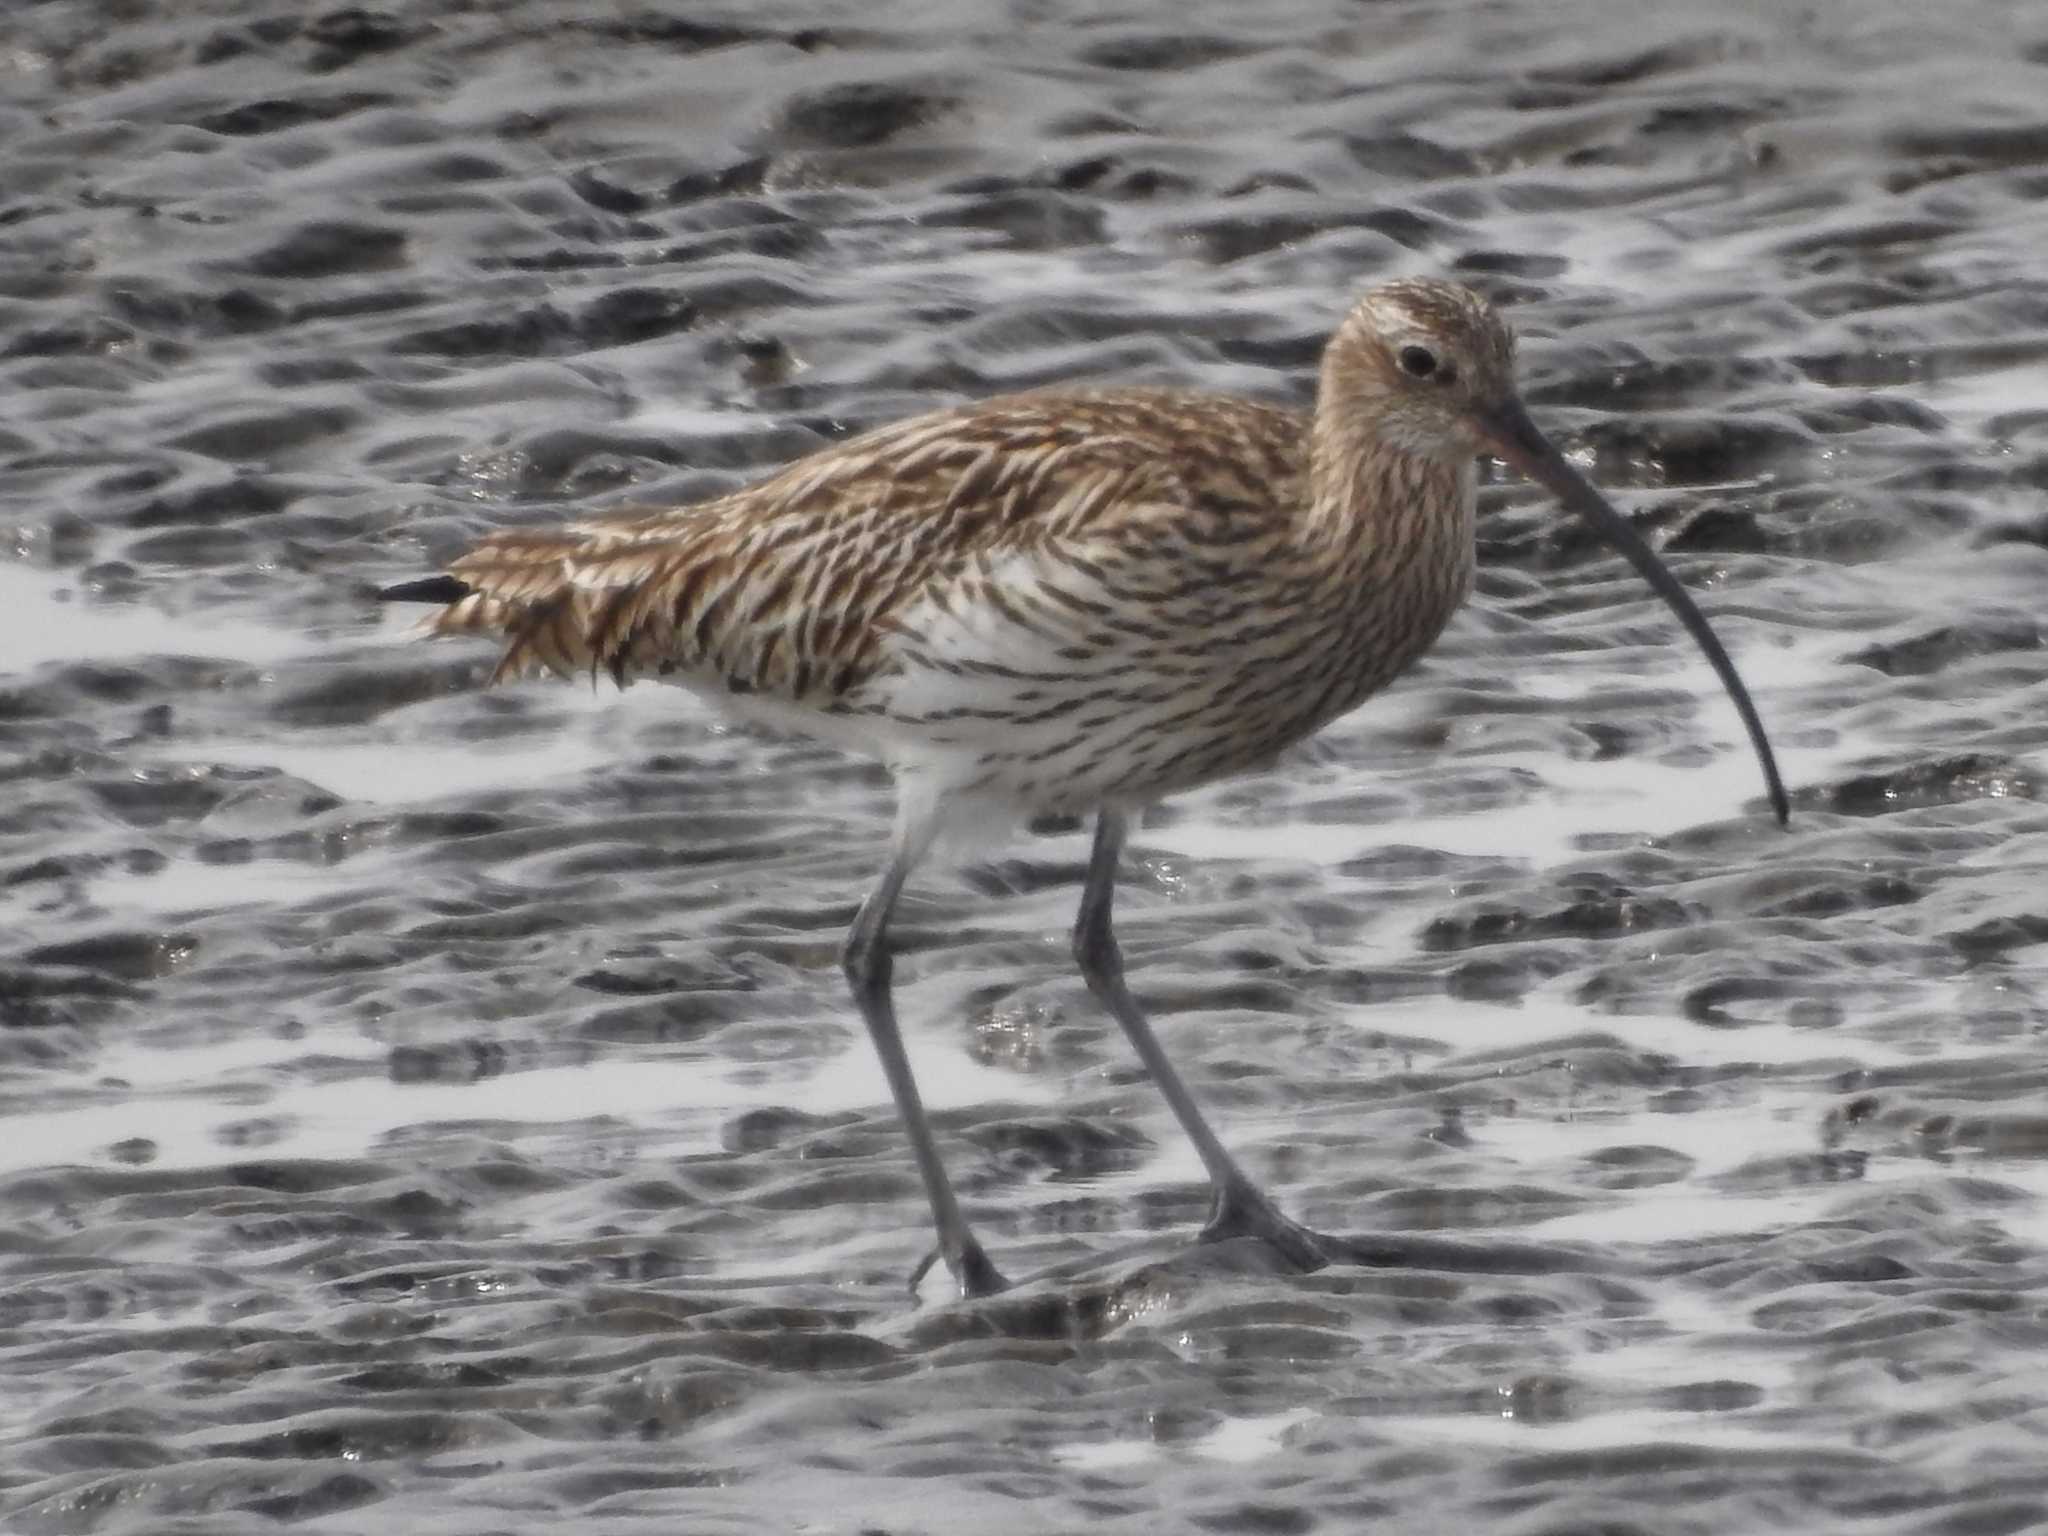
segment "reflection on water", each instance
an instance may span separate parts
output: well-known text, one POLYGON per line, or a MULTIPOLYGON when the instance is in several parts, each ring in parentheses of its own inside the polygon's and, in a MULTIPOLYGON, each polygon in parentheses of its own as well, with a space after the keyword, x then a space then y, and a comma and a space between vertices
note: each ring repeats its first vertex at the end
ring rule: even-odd
MULTIPOLYGON (((661 1063, 594 1060, 460 1082, 388 1082, 386 1052, 345 1034, 310 1039, 295 1032, 153 1048, 133 1045, 108 1049, 95 1060, 96 1085, 120 1090, 111 1103, 81 1082, 76 1105, 12 1108, 8 1117, 19 1133, 0 1172, 103 1160, 113 1145, 138 1138, 151 1142, 150 1167, 181 1168, 217 1162, 250 1118, 266 1121, 261 1147, 266 1157, 352 1159, 372 1155, 381 1139, 405 1127, 460 1122, 551 1125, 606 1117, 661 1128, 665 1156, 716 1151, 722 1128, 740 1111, 797 1103, 818 1116, 871 1108, 887 1098, 886 1082, 866 1051, 848 1048, 828 1062, 735 1063, 707 1056, 661 1063)), ((928 1105, 939 1111, 996 1101, 1056 1103, 1057 1088, 980 1064, 955 1050, 926 1048, 919 1078, 928 1105)))
POLYGON ((252 664, 274 663, 309 654, 315 645, 306 635, 268 623, 258 623, 217 611, 167 613, 133 601, 101 601, 85 594, 77 582, 24 564, 0 564, 0 635, 4 635, 8 672, 21 676, 53 663, 108 662, 173 653, 217 656, 252 664))

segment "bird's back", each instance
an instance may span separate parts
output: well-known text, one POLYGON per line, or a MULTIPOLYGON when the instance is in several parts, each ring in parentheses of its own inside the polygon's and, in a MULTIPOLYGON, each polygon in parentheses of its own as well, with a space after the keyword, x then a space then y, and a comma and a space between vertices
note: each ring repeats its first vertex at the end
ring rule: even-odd
POLYGON ((1147 390, 1043 391, 1000 398, 896 422, 819 451, 742 490, 696 505, 656 510, 634 508, 557 527, 497 531, 447 568, 468 591, 427 622, 436 632, 498 632, 508 642, 494 681, 538 673, 610 672, 620 684, 655 675, 824 709, 889 668, 905 610, 951 593, 983 563, 1053 549, 1083 558, 1095 547, 1158 536, 1163 511, 1182 511, 1188 537, 1244 537, 1281 517, 1304 487, 1307 419, 1294 412, 1231 398, 1147 390))
POLYGON ((750 717, 871 753, 955 799, 967 791, 1046 811, 1140 802, 1257 765, 1372 692, 1429 644, 1464 594, 1471 554, 1469 471, 1431 470, 1443 483, 1347 481, 1341 505, 1312 510, 1309 416, 1231 397, 1144 390, 1066 390, 1003 397, 886 426, 803 459, 747 489, 694 506, 494 534, 448 567, 461 593, 428 622, 438 632, 492 631, 507 639, 494 680, 543 671, 665 678, 719 698, 750 717), (1422 496, 1446 512, 1424 538, 1380 538, 1380 512, 1422 496))

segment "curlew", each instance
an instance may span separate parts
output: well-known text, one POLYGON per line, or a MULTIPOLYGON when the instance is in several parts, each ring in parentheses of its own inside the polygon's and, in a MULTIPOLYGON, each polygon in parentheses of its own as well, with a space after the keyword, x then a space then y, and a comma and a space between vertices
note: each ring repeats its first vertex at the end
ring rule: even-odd
POLYGON ((1195 392, 1075 387, 1016 394, 903 420, 824 449, 743 490, 702 503, 494 533, 435 576, 385 589, 383 598, 440 604, 427 630, 503 637, 493 682, 539 673, 661 679, 704 693, 739 715, 876 756, 893 771, 899 802, 889 857, 844 943, 844 971, 889 1084, 932 1210, 938 1249, 963 1295, 990 1295, 1006 1283, 965 1220, 920 1101, 892 1005, 889 923, 907 879, 948 824, 1049 811, 1095 818, 1072 949, 1085 983, 1116 1020, 1202 1158, 1214 1193, 1204 1238, 1255 1235, 1307 1270, 1342 1250, 1284 1215, 1242 1170, 1207 1123, 1128 990, 1111 917, 1118 861, 1132 818, 1164 795, 1257 768, 1380 689, 1430 646, 1470 589, 1475 561, 1475 457, 1488 453, 1542 485, 1613 544, 1670 607, 1712 664, 1742 718, 1780 823, 1788 801, 1755 705, 1706 620, 1658 557, 1532 423, 1514 388, 1512 332, 1480 295, 1448 282, 1404 279, 1370 289, 1339 323, 1323 352, 1313 413, 1195 392))

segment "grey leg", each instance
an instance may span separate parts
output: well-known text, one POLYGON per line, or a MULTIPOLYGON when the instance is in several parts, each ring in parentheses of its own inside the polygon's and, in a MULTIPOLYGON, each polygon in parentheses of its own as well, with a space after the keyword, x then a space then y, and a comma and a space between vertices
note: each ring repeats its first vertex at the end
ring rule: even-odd
POLYGON ((1091 990, 1116 1019, 1202 1159, 1215 1192, 1211 1216, 1201 1235, 1206 1242, 1247 1235, 1264 1238, 1304 1271, 1320 1268, 1331 1258, 1323 1239, 1285 1217, 1242 1171, 1212 1131, 1125 985, 1121 953, 1112 929, 1112 909, 1118 861, 1128 832, 1123 813, 1106 810, 1100 813, 1073 941, 1074 956, 1091 990))
MULTIPOLYGON (((861 907, 850 930, 843 954, 844 970, 882 1066, 928 1195, 937 1230, 938 1248, 964 1297, 992 1296, 1008 1286, 966 1224, 933 1137, 900 1036, 891 994, 892 960, 887 941, 887 927, 906 880, 930 842, 927 829, 901 837, 882 878, 861 907)), ((920 1265, 912 1279, 913 1290, 926 1265, 920 1265)))

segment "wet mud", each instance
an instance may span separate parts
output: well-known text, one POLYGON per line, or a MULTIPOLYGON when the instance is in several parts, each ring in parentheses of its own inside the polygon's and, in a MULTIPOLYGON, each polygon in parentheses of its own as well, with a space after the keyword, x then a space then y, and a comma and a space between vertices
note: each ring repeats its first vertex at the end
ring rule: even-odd
POLYGON ((0 1525, 28 1536, 174 1531, 1020 1531, 2020 1531, 2048 1522, 2048 658, 2040 616, 2048 575, 2048 21, 2021 4, 1750 6, 1422 5, 701 7, 486 3, 414 8, 46 0, 0 17, 0 1279, 0 1525), (1066 959, 1085 842, 1054 824, 919 879, 903 907, 898 983, 908 1037, 966 1206, 1017 1291, 971 1306, 903 1286, 929 1242, 922 1193, 838 973, 837 945, 886 845, 889 786, 876 768, 729 725, 673 690, 526 686, 485 694, 488 650, 416 643, 371 597, 494 527, 715 493, 874 422, 1002 390, 1085 376, 1307 399, 1321 337, 1365 283, 1413 271, 1460 276, 1512 313, 1532 408, 1698 593, 1757 696, 1795 794, 1791 829, 1771 824, 1734 714, 1655 598, 1541 495, 1488 476, 1477 600, 1413 674, 1272 771, 1163 805, 1136 834, 1119 912, 1132 984, 1226 1138, 1296 1217, 1343 1240, 1346 1261, 1303 1277, 1247 1242, 1191 1248, 1207 1200, 1198 1164, 1066 959))

